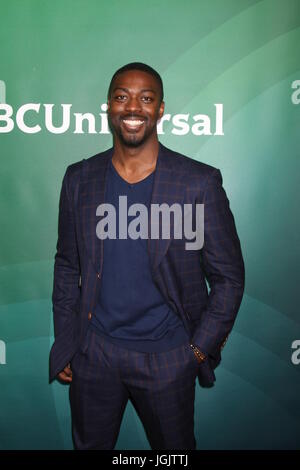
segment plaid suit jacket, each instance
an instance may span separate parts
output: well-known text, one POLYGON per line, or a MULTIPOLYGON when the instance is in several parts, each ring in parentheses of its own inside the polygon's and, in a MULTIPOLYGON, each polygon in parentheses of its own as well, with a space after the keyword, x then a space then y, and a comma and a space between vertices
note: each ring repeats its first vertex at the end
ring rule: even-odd
MULTIPOLYGON (((210 386, 215 380, 214 370, 221 361, 221 351, 233 326, 242 299, 244 288, 244 265, 240 244, 228 199, 222 185, 222 177, 219 170, 209 165, 199 162, 168 149, 160 143, 152 194, 151 203, 204 204, 204 244, 201 250, 185 250, 185 240, 174 239, 171 220, 171 239, 148 239, 148 250, 153 279, 168 303, 181 318, 185 326, 191 334, 191 342, 208 355, 208 360, 199 365, 198 379, 200 386, 210 386)), ((50 352, 50 382, 69 363, 85 336, 90 316, 94 311, 98 298, 102 272, 103 256, 103 241, 96 237, 96 226, 99 219, 96 215, 98 205, 105 202, 106 169, 113 154, 113 147, 106 151, 69 166, 64 176, 60 195, 57 250, 55 256, 53 294, 54 333, 55 339, 50 352)))

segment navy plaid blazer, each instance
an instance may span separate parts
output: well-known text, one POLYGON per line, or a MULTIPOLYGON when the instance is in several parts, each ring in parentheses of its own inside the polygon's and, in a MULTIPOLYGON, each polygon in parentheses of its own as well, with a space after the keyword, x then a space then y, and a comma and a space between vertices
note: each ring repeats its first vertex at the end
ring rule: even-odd
MULTIPOLYGON (((204 204, 204 246, 199 250, 185 250, 185 240, 174 239, 171 220, 171 239, 148 239, 148 249, 153 278, 167 302, 180 317, 191 335, 191 342, 208 355, 208 359, 199 365, 198 379, 200 386, 210 386, 215 380, 214 370, 221 361, 221 351, 233 326, 242 299, 244 288, 244 265, 240 244, 228 199, 222 185, 222 177, 219 170, 209 165, 194 160, 171 150, 159 143, 159 152, 154 179, 151 204, 204 204)), ((73 164, 68 167, 64 176, 60 196, 59 208, 58 237, 54 267, 53 296, 54 332, 55 338, 50 354, 50 382, 68 364, 80 346, 85 336, 90 316, 94 311, 98 299, 103 260, 103 241, 96 236, 96 226, 99 219, 96 215, 97 206, 105 202, 106 169, 113 154, 113 147, 90 158, 73 164)))

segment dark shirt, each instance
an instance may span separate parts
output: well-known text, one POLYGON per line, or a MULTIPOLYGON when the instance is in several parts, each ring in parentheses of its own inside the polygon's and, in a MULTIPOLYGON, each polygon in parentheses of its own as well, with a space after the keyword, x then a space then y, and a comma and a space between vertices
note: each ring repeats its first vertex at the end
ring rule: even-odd
MULTIPOLYGON (((113 205, 116 210, 116 239, 104 239, 103 267, 100 293, 95 313, 90 321, 90 326, 98 334, 106 335, 109 340, 125 348, 143 352, 159 352, 170 350, 188 341, 189 337, 180 318, 166 302, 152 278, 147 246, 148 239, 139 238, 135 240, 128 237, 124 239, 118 239, 119 225, 119 195, 127 196, 127 208, 134 203, 141 203, 150 208, 151 196, 154 176, 154 172, 139 182, 131 184, 125 181, 118 173, 110 160, 106 189, 105 202, 113 205)), ((137 216, 127 216, 127 226, 137 216)))

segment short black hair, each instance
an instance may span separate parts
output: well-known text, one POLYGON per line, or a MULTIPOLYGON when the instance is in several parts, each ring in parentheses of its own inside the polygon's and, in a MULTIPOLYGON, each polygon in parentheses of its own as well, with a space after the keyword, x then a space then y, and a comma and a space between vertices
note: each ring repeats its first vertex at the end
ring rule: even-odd
POLYGON ((133 62, 123 66, 116 71, 112 77, 111 80, 108 91, 108 98, 109 100, 111 94, 113 83, 116 77, 122 73, 125 72, 132 70, 139 70, 148 73, 154 77, 157 81, 160 89, 160 98, 162 102, 164 97, 163 83, 160 75, 158 72, 148 65, 140 62, 133 62))

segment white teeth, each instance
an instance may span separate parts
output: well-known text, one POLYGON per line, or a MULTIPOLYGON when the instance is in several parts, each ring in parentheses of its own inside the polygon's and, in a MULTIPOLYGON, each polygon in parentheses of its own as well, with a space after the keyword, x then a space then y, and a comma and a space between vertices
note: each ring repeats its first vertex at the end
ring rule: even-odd
POLYGON ((124 118, 123 122, 128 125, 135 126, 143 124, 144 121, 140 120, 125 120, 124 118))

